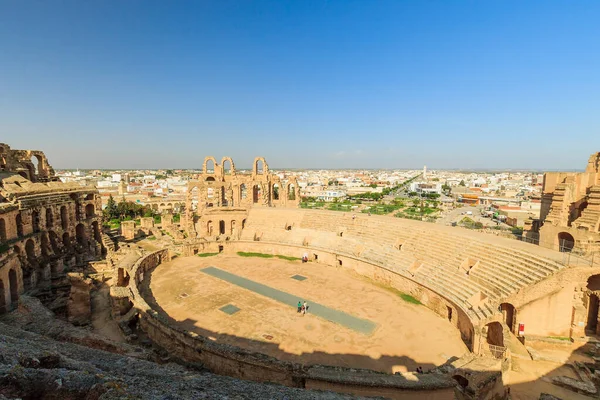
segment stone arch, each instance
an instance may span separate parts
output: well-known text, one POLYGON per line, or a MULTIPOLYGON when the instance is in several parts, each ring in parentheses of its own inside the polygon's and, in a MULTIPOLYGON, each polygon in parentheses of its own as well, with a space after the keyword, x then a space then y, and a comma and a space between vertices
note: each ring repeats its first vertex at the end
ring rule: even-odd
POLYGON ((210 219, 207 223, 207 236, 212 236, 213 229, 212 222, 210 219))
POLYGON ((573 249, 575 244, 575 240, 574 238, 570 233, 566 232, 560 232, 557 236, 558 243, 558 247, 560 252, 571 252, 573 249))
POLYGON ((274 183, 276 184, 273 184, 273 187, 272 191, 273 195, 273 200, 279 200, 280 198, 279 194, 280 190, 280 187, 278 183, 274 183))
POLYGON ((50 243, 52 250, 55 254, 58 254, 59 250, 58 243, 58 235, 53 231, 49 231, 48 236, 49 234, 50 243))
POLYGON ((34 261, 36 257, 35 249, 35 245, 32 239, 28 239, 25 245, 25 249, 27 257, 30 262, 34 261))
POLYGON ((214 182, 215 180, 216 179, 212 176, 208 176, 205 180, 205 181, 210 182, 214 182))
POLYGON ((68 227, 69 222, 68 215, 67 207, 64 204, 60 209, 61 221, 61 225, 63 230, 66 230, 68 227))
POLYGON ((76 226, 76 237, 77 243, 85 247, 87 239, 86 237, 85 226, 81 223, 76 226))
POLYGON ((46 232, 42 232, 41 237, 41 242, 40 246, 42 255, 44 257, 48 257, 49 255, 50 244, 49 241, 48 236, 46 232))
POLYGON ((231 222, 231 233, 233 236, 236 232, 236 222, 237 221, 233 220, 231 222))
POLYGON ((46 227, 47 229, 51 229, 53 225, 54 221, 52 209, 51 207, 47 207, 46 210, 45 216, 46 222, 46 227))
POLYGON ((246 199, 247 197, 247 189, 246 184, 242 183, 240 186, 240 199, 246 199))
POLYGON ((288 200, 296 200, 296 188, 294 184, 293 183, 289 183, 291 184, 288 184, 288 191, 287 189, 288 196, 288 200))
POLYGON ((232 159, 229 157, 223 157, 221 161, 221 165, 224 174, 233 175, 235 175, 235 166, 232 159), (226 166, 226 163, 229 163, 229 167, 227 170, 226 166))
POLYGON ((218 189, 219 193, 219 198, 221 206, 229 206, 226 194, 226 191, 224 186, 222 186, 218 189))
POLYGON ((218 165, 215 158, 211 156, 207 156, 204 160, 203 165, 203 174, 214 174, 216 171, 217 165, 218 165), (210 170, 209 166, 212 166, 212 172, 209 172, 210 170), (210 164, 208 163, 212 163, 212 165, 210 164))
POLYGON ((219 223, 219 234, 221 235, 225 234, 225 222, 224 220, 220 220, 219 223))
POLYGON ((0 241, 4 242, 5 241, 7 240, 6 224, 4 218, 0 218, 0 241))
POLYGON ((514 333, 515 332, 516 318, 517 313, 516 312, 516 308, 510 303, 501 303, 500 308, 502 312, 504 321, 509 328, 510 331, 514 333))
POLYGON ((0 314, 7 312, 6 302, 6 298, 5 293, 4 283, 2 279, 0 279, 0 314))
POLYGON ((39 213, 37 210, 33 210, 31 216, 32 224, 32 228, 34 233, 40 232, 40 220, 39 213))
POLYGON ((94 195, 95 194, 91 193, 87 195, 86 196, 84 200, 89 201, 94 200, 94 195))
POLYGON ((268 173, 268 166, 264 158, 262 157, 256 157, 253 164, 253 174, 256 175, 267 175, 268 173))
POLYGON ((18 213, 15 218, 17 234, 18 237, 22 237, 23 235, 23 226, 22 217, 20 213, 18 213))
POLYGON ((260 185, 259 184, 255 184, 254 186, 253 184, 253 191, 252 189, 253 195, 253 203, 259 203, 262 196, 262 190, 260 185))
POLYGON ((70 249, 71 245, 71 242, 70 237, 68 232, 64 232, 62 236, 62 241, 63 245, 66 249, 70 249))
POLYGON ((464 389, 464 388, 468 387, 469 383, 468 379, 458 374, 451 377, 457 382, 457 383, 460 387, 464 389))
POLYGON ((95 208, 94 204, 88 204, 85 206, 85 210, 86 218, 90 218, 95 216, 95 208))
POLYGON ((95 220, 92 224, 92 230, 94 237, 94 238, 98 243, 102 243, 102 238, 101 233, 98 222, 96 221, 95 220))
POLYGON ((487 335, 486 340, 488 344, 503 347, 504 345, 504 338, 503 329, 501 323, 495 321, 489 323, 486 325, 487 329, 487 335))
POLYGON ((8 274, 9 280, 9 287, 11 302, 13 304, 17 302, 19 298, 18 282, 17 273, 14 269, 10 269, 8 274))

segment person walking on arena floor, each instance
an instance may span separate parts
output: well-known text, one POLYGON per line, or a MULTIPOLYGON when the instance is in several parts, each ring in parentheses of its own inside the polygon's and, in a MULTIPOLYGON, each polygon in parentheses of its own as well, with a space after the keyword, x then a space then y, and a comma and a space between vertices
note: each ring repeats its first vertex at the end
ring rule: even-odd
POLYGON ((307 314, 306 313, 308 306, 306 301, 305 300, 302 307, 303 311, 303 314, 307 314))
POLYGON ((300 313, 301 311, 302 305, 301 301, 298 301, 298 305, 297 312, 300 313))

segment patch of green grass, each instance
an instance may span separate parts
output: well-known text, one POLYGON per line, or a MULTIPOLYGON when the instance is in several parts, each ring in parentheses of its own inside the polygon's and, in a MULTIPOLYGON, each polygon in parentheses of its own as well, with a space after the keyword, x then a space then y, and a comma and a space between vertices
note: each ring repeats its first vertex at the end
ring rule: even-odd
POLYGON ((413 304, 420 305, 422 304, 419 300, 412 296, 408 294, 404 293, 398 291, 398 295, 405 301, 413 304))
POLYGON ((270 254, 259 253, 253 252, 243 252, 239 251, 241 252, 237 252, 237 255, 243 257, 254 257, 269 258, 273 258, 274 256, 270 254))
POLYGON ((411 295, 398 290, 397 289, 383 283, 379 282, 367 277, 360 276, 365 280, 372 284, 388 291, 396 295, 406 302, 417 305, 423 305, 420 301, 411 295))
POLYGON ((145 239, 152 241, 156 240, 156 237, 154 236, 150 236, 145 239))
POLYGON ((291 261, 298 261, 302 259, 298 257, 287 256, 281 255, 276 255, 277 258, 286 260, 291 261))
POLYGON ((200 257, 207 257, 214 256, 220 254, 217 252, 213 253, 198 253, 197 256, 200 257))
POLYGON ((550 336, 547 338, 552 339, 564 341, 571 341, 570 337, 556 336, 550 336))

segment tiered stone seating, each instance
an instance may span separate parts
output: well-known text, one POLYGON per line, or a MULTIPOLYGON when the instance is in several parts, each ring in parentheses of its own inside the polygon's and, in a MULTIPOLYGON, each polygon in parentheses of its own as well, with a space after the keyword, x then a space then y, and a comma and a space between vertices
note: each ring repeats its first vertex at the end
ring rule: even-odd
POLYGON ((459 305, 474 319, 486 318, 495 313, 502 299, 553 274, 565 266, 555 260, 540 255, 540 250, 532 245, 449 227, 390 217, 317 210, 251 209, 245 230, 241 239, 252 240, 256 231, 263 233, 261 240, 302 245, 305 238, 309 238, 309 247, 325 249, 341 255, 353 256, 375 264, 419 282, 459 305), (471 305, 473 297, 484 299, 471 305), (289 225, 293 226, 289 231, 284 228, 289 225))
POLYGON ((598 226, 600 219, 600 185, 595 185, 590 188, 590 192, 588 202, 588 206, 584 210, 581 215, 573 224, 575 227, 580 228, 578 227, 584 228, 590 231, 598 231, 598 226))

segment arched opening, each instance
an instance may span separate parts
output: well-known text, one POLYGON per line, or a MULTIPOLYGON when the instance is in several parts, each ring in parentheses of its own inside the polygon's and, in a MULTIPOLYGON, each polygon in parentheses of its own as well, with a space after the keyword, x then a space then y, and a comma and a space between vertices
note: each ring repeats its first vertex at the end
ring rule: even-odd
POLYGON ((22 238, 23 234, 23 224, 21 214, 17 214, 15 221, 16 223, 17 236, 22 238))
POLYGON ((45 216, 46 222, 46 227, 47 229, 51 229, 53 225, 53 216, 52 209, 50 208, 46 208, 46 218, 45 216))
POLYGON ((67 207, 65 206, 61 206, 60 210, 61 220, 61 225, 63 230, 66 230, 68 227, 69 222, 68 218, 67 207))
POLYGON ((213 159, 208 159, 205 164, 206 166, 205 174, 206 173, 213 174, 215 169, 215 163, 213 159))
POLYGON ((5 241, 7 240, 6 225, 5 220, 2 218, 0 218, 0 241, 5 241))
POLYGON ((41 235, 41 252, 43 257, 48 257, 50 248, 49 240, 47 235, 44 231, 41 235))
POLYGON ((62 241, 63 245, 66 249, 70 249, 71 243, 70 239, 69 234, 68 232, 64 232, 62 236, 62 241))
POLYGON ((597 295, 590 293, 588 298, 587 311, 587 317, 586 330, 591 331, 592 335, 596 333, 598 328, 598 319, 599 303, 599 299, 597 295))
POLYGON ((562 232, 558 234, 558 239, 559 251, 562 252, 570 252, 574 249, 575 240, 572 235, 567 232, 562 232))
POLYGON ((504 346, 503 332, 502 325, 498 322, 492 322, 486 325, 487 329, 487 335, 486 340, 488 344, 496 346, 504 346))
POLYGON ((207 236, 212 236, 213 228, 212 221, 209 220, 207 223, 207 236))
POLYGON ((87 204, 85 207, 86 218, 90 218, 94 216, 95 214, 95 208, 93 204, 87 204))
POLYGON ((254 185, 253 188, 253 203, 259 203, 262 193, 260 185, 254 185))
POLYGON ((465 388, 468 386, 469 382, 466 378, 460 375, 454 375, 452 378, 456 381, 459 386, 464 389, 465 388))
POLYGON ((17 274, 15 270, 11 269, 9 272, 9 283, 11 302, 13 304, 17 302, 19 297, 18 286, 17 274))
POLYGON ((516 318, 516 312, 515 308, 512 304, 508 303, 502 303, 500 306, 506 325, 508 326, 510 331, 514 333, 515 322, 516 318))
POLYGON ((191 210, 189 211, 196 211, 198 206, 198 191, 199 191, 198 187, 193 187, 190 191, 190 196, 191 210))
POLYGON ((230 175, 232 172, 232 164, 230 160, 228 159, 224 159, 222 162, 222 166, 224 173, 230 175), (227 168, 227 164, 229 165, 227 168))
POLYGON ((36 261, 35 260, 36 256, 35 251, 35 245, 32 239, 29 239, 26 243, 25 248, 27 257, 30 262, 36 261))
POLYGON ((34 233, 36 233, 40 232, 39 216, 39 212, 35 210, 32 213, 32 228, 34 233))
POLYGON ((219 189, 220 193, 221 205, 223 206, 227 206, 228 204, 228 203, 226 195, 225 188, 224 186, 221 186, 220 191, 219 189))
POLYGON ((296 200, 295 186, 293 184, 289 184, 288 187, 288 200, 296 200))
POLYGON ((4 285, 4 284, 1 278, 0 281, 0 314, 4 313, 7 311, 6 306, 6 301, 4 285))
POLYGON ((237 221, 233 220, 231 222, 231 233, 233 236, 236 232, 236 222, 237 221))
POLYGON ((341 266, 343 265, 343 263, 341 259, 338 259, 338 265, 341 266))
POLYGON ((219 233, 220 235, 225 234, 225 222, 224 220, 220 220, 219 223, 219 233))
POLYGON ((54 254, 58 254, 59 253, 58 242, 58 238, 57 234, 53 231, 49 231, 49 235, 50 243, 52 250, 54 254))
POLYGON ((92 228, 94 236, 94 238, 98 243, 102 243, 102 238, 100 229, 97 221, 94 221, 92 224, 92 228))
POLYGON ((245 228, 246 220, 247 219, 243 219, 242 222, 242 229, 244 229, 245 228))
POLYGON ((205 181, 210 182, 214 182, 215 180, 215 178, 211 176, 210 176, 206 178, 205 181))
POLYGON ((95 194, 91 193, 87 195, 86 194, 85 200, 88 201, 94 200, 94 195, 95 194))
POLYGON ((446 309, 447 307, 447 317, 449 322, 452 322, 453 312, 453 311, 452 307, 447 306, 446 309))
POLYGON ((273 200, 279 200, 279 183, 278 185, 277 183, 273 185, 273 200))
POLYGON ((31 165, 30 172, 31 180, 33 181, 35 180, 35 176, 37 176, 41 170, 41 165, 40 161, 36 156, 32 156, 30 160, 31 161, 31 165))
POLYGON ((86 246, 86 239, 85 228, 83 224, 78 224, 76 227, 76 239, 78 244, 82 246, 86 246))
POLYGON ((247 190, 246 185, 242 183, 240 186, 240 195, 241 199, 246 199, 247 197, 247 190))
POLYGON ((207 199, 209 199, 209 201, 214 198, 214 189, 212 187, 208 187, 210 188, 207 188, 207 199))
POLYGON ((264 162, 260 159, 256 161, 256 174, 263 174, 264 172, 264 162))

